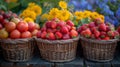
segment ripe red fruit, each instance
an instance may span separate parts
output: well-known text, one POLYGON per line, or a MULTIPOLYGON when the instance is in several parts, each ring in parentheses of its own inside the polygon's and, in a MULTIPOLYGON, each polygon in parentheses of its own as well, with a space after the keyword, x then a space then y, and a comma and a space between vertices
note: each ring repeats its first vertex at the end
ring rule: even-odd
POLYGON ((77 30, 78 33, 81 33, 83 31, 82 28, 79 27, 77 30))
POLYGON ((61 21, 57 18, 53 18, 52 21, 58 22, 61 21))
POLYGON ((57 30, 58 29, 52 29, 52 31, 54 34, 57 30))
POLYGON ((18 15, 15 13, 13 13, 12 16, 16 18, 18 18, 18 15))
POLYGON ((70 38, 69 34, 64 34, 63 37, 64 40, 70 39, 70 38))
POLYGON ((35 23, 35 29, 38 29, 39 31, 40 27, 39 24, 35 23))
POLYGON ((75 25, 74 24, 71 20, 69 20, 65 23, 67 24, 71 26, 71 27, 75 25))
POLYGON ((50 28, 47 29, 48 34, 49 32, 53 32, 54 31, 50 28))
POLYGON ((103 23, 100 18, 96 18, 94 21, 96 26, 97 26, 102 23, 103 23))
POLYGON ((97 29, 97 27, 94 27, 90 28, 91 32, 94 33, 97 29))
POLYGON ((71 30, 70 33, 70 37, 73 38, 74 38, 78 36, 78 32, 75 30, 71 30))
POLYGON ((0 31, 3 27, 1 23, 0 22, 0 31))
POLYGON ((33 32, 31 31, 35 30, 36 26, 36 24, 32 22, 28 22, 28 31, 33 32))
POLYGON ((65 22, 63 21, 61 21, 57 23, 57 29, 59 29, 64 26, 65 26, 65 22))
POLYGON ((51 40, 55 40, 55 36, 54 33, 51 32, 47 34, 46 37, 47 39, 51 40))
POLYGON ((13 30, 10 34, 10 38, 15 39, 16 39, 20 38, 21 34, 18 30, 13 30))
POLYGON ((97 30, 95 32, 94 30, 94 35, 97 39, 100 35, 100 32, 97 30))
POLYGON ((56 39, 61 39, 62 37, 62 33, 58 32, 55 33, 56 39))
POLYGON ((47 33, 48 32, 44 31, 42 32, 41 33, 41 38, 44 39, 46 38, 47 33))
POLYGON ((5 24, 5 27, 6 31, 10 32, 16 29, 16 24, 13 22, 9 22, 5 24))
POLYGON ((101 24, 100 24, 98 28, 99 28, 100 31, 107 31, 106 25, 103 23, 101 24))
POLYGON ((113 38, 119 38, 120 37, 119 32, 115 31, 114 30, 115 37, 113 38))
POLYGON ((95 22, 90 22, 89 24, 89 28, 91 28, 95 27, 95 22))
POLYGON ((107 32, 112 30, 111 29, 109 26, 106 26, 107 31, 106 29, 107 32))
POLYGON ((76 30, 76 27, 71 27, 71 30, 76 30))
POLYGON ((41 28, 41 32, 46 31, 47 30, 45 26, 41 28))
POLYGON ((108 31, 107 34, 109 37, 114 37, 115 36, 114 31, 108 31))
POLYGON ((4 20, 2 19, 4 19, 2 15, 0 15, 0 22, 4 20))
POLYGON ((7 24, 9 21, 6 19, 5 18, 2 22, 3 25, 7 24))
POLYGON ((105 38, 107 34, 105 33, 107 32, 102 32, 104 31, 100 32, 100 38, 105 38))
POLYGON ((67 30, 71 30, 71 26, 67 25, 65 26, 69 29, 67 30))
POLYGON ((38 31, 36 28, 35 30, 31 32, 32 36, 36 36, 38 31))
POLYGON ((28 30, 28 24, 25 22, 20 22, 17 24, 17 28, 20 32, 24 32, 28 30))
POLYGON ((110 37, 106 36, 106 37, 101 40, 110 40, 110 37))
POLYGON ((67 34, 69 32, 68 28, 64 26, 64 27, 61 28, 61 32, 64 34, 67 34))
POLYGON ((21 38, 30 38, 32 36, 30 32, 28 31, 24 31, 26 32, 21 33, 21 38))
POLYGON ((5 13, 4 12, 3 17, 6 19, 10 17, 9 14, 5 13))
POLYGON ((41 36, 41 31, 38 31, 36 35, 39 39, 41 36))
POLYGON ((88 27, 84 25, 80 27, 82 31, 83 30, 86 30, 88 27))
POLYGON ((50 22, 50 27, 53 29, 55 29, 57 25, 58 24, 54 21, 50 22))
POLYGON ((45 25, 46 25, 47 28, 51 28, 51 21, 47 21, 45 25))
POLYGON ((82 36, 89 38, 91 35, 92 34, 89 28, 85 30, 80 33, 82 36))

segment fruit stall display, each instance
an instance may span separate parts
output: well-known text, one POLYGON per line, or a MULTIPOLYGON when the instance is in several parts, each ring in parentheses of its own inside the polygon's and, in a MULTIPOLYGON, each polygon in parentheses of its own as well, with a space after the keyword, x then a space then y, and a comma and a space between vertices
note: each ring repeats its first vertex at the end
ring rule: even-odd
MULTIPOLYGON (((105 21, 105 16, 97 12, 90 10, 92 11, 87 10, 81 11, 75 11, 69 10, 73 8, 71 8, 67 5, 66 1, 67 0, 58 2, 56 7, 52 7, 40 8, 42 7, 37 4, 39 3, 30 2, 26 7, 21 5, 25 4, 24 3, 24 2, 17 5, 24 8, 17 12, 17 13, 18 14, 11 12, 15 10, 10 11, 9 12, 10 8, 6 11, 1 9, 3 7, 0 7, 0 45, 2 52, 1 52, 5 60, 12 62, 22 62, 29 61, 32 57, 34 54, 34 48, 37 47, 40 49, 36 51, 40 53, 40 54, 42 58, 50 62, 65 62, 74 60, 76 57, 76 53, 78 46, 79 45, 83 46, 82 47, 84 58, 89 60, 101 62, 111 61, 114 57, 115 50, 117 45, 118 40, 119 42, 120 31, 120 27, 116 27, 112 24, 109 22, 105 21), (42 11, 43 8, 43 13, 42 11)), ((44 2, 46 3, 43 6, 52 6, 48 4, 49 3, 44 2)), ((9 1, 8 4, 10 4, 9 1)))
POLYGON ((39 48, 42 58, 52 62, 63 62, 70 61, 75 59, 76 55, 77 46, 79 38, 78 33, 76 30, 76 27, 75 29, 73 22, 71 20, 65 21, 67 22, 63 21, 60 21, 60 20, 56 18, 49 21, 46 21, 44 25, 41 29, 37 34, 37 37, 39 38, 36 38, 37 44, 39 48))
POLYGON ((113 59, 117 44, 118 38, 119 38, 119 34, 115 29, 114 25, 113 25, 109 23, 105 23, 103 22, 99 19, 95 19, 95 20, 89 23, 90 24, 85 24, 79 27, 78 31, 80 34, 80 41, 83 49, 83 53, 86 59, 94 61, 104 62, 109 61, 113 59))
POLYGON ((3 53, 3 56, 7 61, 16 62, 28 61, 32 57, 34 48, 34 44, 32 43, 33 41, 32 42, 33 38, 31 37, 35 36, 38 30, 39 29, 37 24, 33 22, 28 22, 28 23, 19 18, 18 17, 15 13, 15 15, 15 17, 13 12, 12 14, 11 10, 8 14, 3 11, 1 11, 0 14, 0 23, 1 27, 0 32, 1 45, 3 53))

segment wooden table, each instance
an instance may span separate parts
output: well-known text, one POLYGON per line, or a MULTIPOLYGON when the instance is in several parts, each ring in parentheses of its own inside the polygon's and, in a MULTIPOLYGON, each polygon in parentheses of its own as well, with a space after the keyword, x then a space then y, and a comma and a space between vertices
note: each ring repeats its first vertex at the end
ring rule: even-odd
POLYGON ((30 61, 22 63, 15 63, 9 62, 4 60, 3 57, 0 57, 0 67, 120 67, 120 46, 118 46, 117 49, 117 51, 116 51, 114 59, 112 61, 104 63, 95 62, 91 61, 89 61, 83 58, 82 53, 82 51, 78 50, 77 55, 78 55, 76 59, 70 62, 60 63, 52 63, 44 60, 40 58, 40 56, 38 52, 37 54, 38 50, 35 55, 30 61))

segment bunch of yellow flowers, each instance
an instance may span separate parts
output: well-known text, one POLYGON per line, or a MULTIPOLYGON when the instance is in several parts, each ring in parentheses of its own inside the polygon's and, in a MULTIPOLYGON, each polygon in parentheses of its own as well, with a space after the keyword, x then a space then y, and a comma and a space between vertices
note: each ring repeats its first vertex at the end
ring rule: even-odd
POLYGON ((23 21, 30 22, 34 22, 35 21, 37 16, 40 15, 41 15, 42 11, 42 8, 38 5, 34 3, 29 3, 28 7, 20 14, 20 18, 21 17, 25 20, 23 21))
POLYGON ((60 1, 59 4, 59 6, 61 9, 56 8, 52 8, 49 12, 42 15, 41 18, 43 20, 48 19, 46 20, 50 20, 54 18, 57 18, 61 20, 65 21, 69 19, 70 19, 70 18, 72 15, 70 11, 68 10, 67 9, 67 3, 64 1, 60 1))
POLYGON ((100 18, 103 23, 104 21, 104 15, 100 14, 99 13, 86 10, 84 11, 76 11, 74 14, 76 18, 77 22, 78 21, 85 18, 89 18, 93 20, 97 18, 100 18))

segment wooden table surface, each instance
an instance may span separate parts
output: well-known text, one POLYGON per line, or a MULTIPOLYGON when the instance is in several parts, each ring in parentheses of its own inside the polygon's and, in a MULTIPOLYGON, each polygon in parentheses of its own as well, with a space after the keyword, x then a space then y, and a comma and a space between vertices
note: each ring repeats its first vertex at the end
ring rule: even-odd
POLYGON ((0 54, 0 67, 120 67, 120 46, 118 43, 118 46, 116 50, 117 50, 115 54, 114 59, 112 61, 103 63, 90 61, 83 58, 82 53, 82 51, 80 50, 78 50, 77 55, 78 55, 75 60, 71 61, 72 62, 58 63, 54 63, 46 61, 42 59, 41 58, 39 53, 36 53, 39 51, 36 52, 34 57, 29 61, 28 62, 16 63, 9 62, 4 60, 2 56, 0 54))

